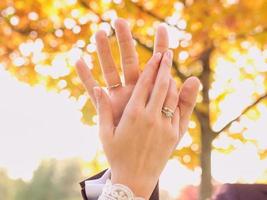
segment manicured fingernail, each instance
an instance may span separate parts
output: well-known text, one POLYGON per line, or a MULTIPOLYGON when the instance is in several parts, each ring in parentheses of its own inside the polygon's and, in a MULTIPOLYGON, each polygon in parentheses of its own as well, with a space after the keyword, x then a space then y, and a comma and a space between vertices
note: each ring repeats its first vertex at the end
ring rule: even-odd
POLYGON ((166 59, 169 59, 170 55, 169 49, 165 54, 166 55, 164 55, 166 59))
POLYGON ((93 89, 95 97, 97 101, 98 103, 101 97, 101 88, 99 87, 94 87, 93 89))
POLYGON ((155 55, 155 56, 158 61, 161 57, 163 55, 159 52, 158 51, 155 55))
POLYGON ((173 54, 174 53, 170 50, 168 50, 167 53, 168 58, 172 60, 173 54))
POLYGON ((167 60, 168 63, 168 65, 171 69, 172 64, 173 54, 174 53, 170 50, 169 50, 166 52, 167 56, 166 54, 167 58, 168 62, 167 60))

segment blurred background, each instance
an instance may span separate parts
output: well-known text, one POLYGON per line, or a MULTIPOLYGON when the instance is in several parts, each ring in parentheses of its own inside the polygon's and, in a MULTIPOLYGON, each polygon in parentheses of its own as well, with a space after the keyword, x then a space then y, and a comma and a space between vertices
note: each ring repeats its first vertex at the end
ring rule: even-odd
POLYGON ((120 70, 119 51, 113 29, 114 19, 121 17, 127 19, 131 28, 142 68, 152 53, 155 29, 159 23, 164 22, 168 28, 170 47, 174 52, 173 74, 179 86, 189 76, 194 75, 200 78, 202 85, 197 105, 190 122, 188 131, 170 159, 161 177, 160 184, 161 199, 180 199, 185 200, 206 199, 223 183, 267 183, 267 26, 267 0, 171 0, 167 1, 117 0, 0 0, 0 7, 0 184, 0 200, 76 200, 81 199, 78 182, 108 167, 107 163, 97 136, 96 117, 95 111, 75 72, 74 63, 82 54, 97 80, 104 85, 96 53, 94 34, 98 29, 103 29, 108 33, 114 57, 120 70))

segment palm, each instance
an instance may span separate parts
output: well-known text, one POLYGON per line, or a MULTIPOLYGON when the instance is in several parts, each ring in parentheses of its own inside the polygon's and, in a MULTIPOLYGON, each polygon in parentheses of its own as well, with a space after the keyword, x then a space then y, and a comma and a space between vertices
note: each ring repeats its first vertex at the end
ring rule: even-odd
MULTIPOLYGON (((109 93, 113 114, 114 124, 117 125, 130 98, 139 76, 139 64, 137 55, 130 30, 126 21, 119 18, 115 23, 115 29, 120 49, 121 59, 125 82, 125 86, 116 87, 116 88, 109 89, 109 93)), ((111 51, 109 47, 108 38, 104 31, 98 31, 96 34, 97 51, 103 73, 107 86, 114 86, 121 82, 120 77, 116 69, 116 66, 111 54, 111 51)), ((190 105, 195 103, 196 90, 197 90, 199 84, 198 80, 191 79, 191 80, 186 81, 180 91, 180 96, 179 105, 181 114, 180 127, 181 132, 184 132, 193 109, 194 108, 190 105)), ((77 62, 77 71, 94 105, 96 106, 96 101, 93 89, 98 85, 93 78, 91 72, 82 59, 77 62)), ((166 28, 163 26, 159 26, 156 33, 154 48, 154 52, 165 52, 168 48, 168 36, 166 28)))
MULTIPOLYGON (((133 39, 130 30, 126 21, 120 19, 115 22, 115 28, 117 39, 119 44, 122 64, 125 82, 124 86, 109 89, 109 95, 112 107, 114 123, 117 124, 121 117, 124 109, 130 98, 134 88, 139 76, 139 64, 136 49, 135 50, 133 39)), ((97 51, 100 64, 107 86, 111 86, 116 85, 121 82, 120 77, 117 71, 115 63, 112 57, 111 52, 108 41, 108 37, 104 31, 98 31, 95 36, 96 40, 97 51)), ((89 94, 94 105, 96 106, 96 100, 94 95, 93 88, 98 85, 95 80, 94 80, 90 71, 83 60, 79 60, 77 63, 77 71, 89 94)), ((168 48, 168 37, 167 32, 163 26, 158 28, 155 41, 155 45, 154 52, 165 52, 168 48)))
POLYGON ((127 85, 129 86, 120 87, 113 90, 109 92, 112 107, 113 117, 115 125, 117 125, 128 102, 130 98, 135 85, 127 85))

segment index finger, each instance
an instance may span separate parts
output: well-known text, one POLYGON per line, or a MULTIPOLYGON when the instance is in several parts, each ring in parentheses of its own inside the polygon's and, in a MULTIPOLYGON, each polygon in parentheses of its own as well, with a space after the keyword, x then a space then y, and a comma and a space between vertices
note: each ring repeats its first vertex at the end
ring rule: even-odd
POLYGON ((96 101, 93 90, 94 87, 98 86, 97 82, 94 79, 89 68, 86 64, 84 60, 81 58, 77 61, 76 66, 76 71, 78 74, 80 78, 92 101, 92 102, 96 108, 96 101))

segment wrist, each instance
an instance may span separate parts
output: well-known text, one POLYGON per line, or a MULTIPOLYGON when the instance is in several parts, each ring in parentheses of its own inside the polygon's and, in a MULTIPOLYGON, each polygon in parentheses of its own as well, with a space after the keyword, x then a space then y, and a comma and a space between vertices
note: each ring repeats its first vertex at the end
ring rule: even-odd
POLYGON ((111 180, 112 184, 121 184, 126 186, 130 189, 131 189, 135 196, 141 197, 147 200, 149 199, 153 191, 156 184, 155 182, 151 180, 137 179, 137 177, 133 178, 120 176, 115 176, 111 175, 111 180))

